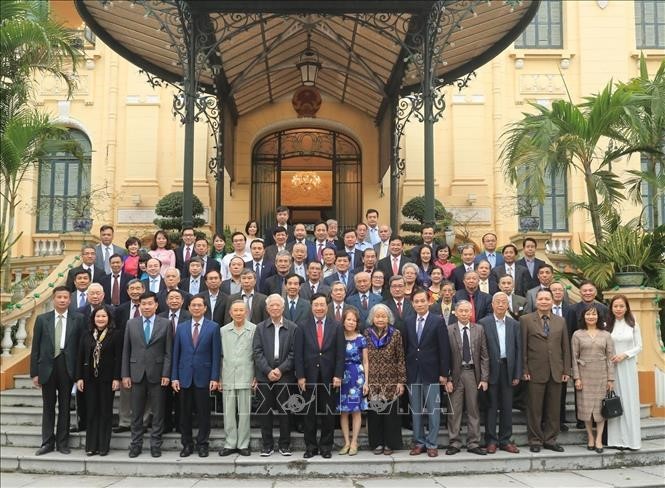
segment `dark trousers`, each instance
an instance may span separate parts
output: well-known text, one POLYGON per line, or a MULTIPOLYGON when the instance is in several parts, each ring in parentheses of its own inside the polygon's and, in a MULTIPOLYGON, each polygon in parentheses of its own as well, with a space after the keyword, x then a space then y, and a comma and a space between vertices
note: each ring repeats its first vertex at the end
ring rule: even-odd
POLYGON ((317 450, 317 445, 320 452, 328 452, 332 451, 335 423, 335 406, 339 403, 333 400, 333 393, 328 381, 325 384, 322 382, 312 386, 307 386, 304 395, 305 401, 308 406, 304 421, 304 437, 307 450, 317 450), (321 432, 320 441, 317 443, 317 418, 320 422, 321 426, 321 432))
POLYGON ((402 429, 402 422, 398 414, 399 408, 399 399, 395 399, 384 411, 367 410, 367 424, 369 445, 372 450, 379 446, 395 450, 399 450, 403 448, 402 429))
POLYGON ((69 438, 71 390, 74 382, 68 375, 66 366, 65 357, 62 352, 54 361, 53 370, 51 376, 47 382, 42 385, 42 398, 43 402, 42 423, 42 446, 50 446, 67 447, 69 438), (56 434, 54 436, 56 399, 57 399, 58 411, 56 434))
POLYGON ((76 425, 79 431, 86 430, 87 424, 87 410, 89 410, 87 407, 87 387, 86 391, 82 392, 77 390, 75 393, 76 417, 76 425))
POLYGON ((528 391, 527 425, 528 431, 528 441, 529 445, 555 444, 559 431, 559 412, 561 388, 561 383, 556 383, 551 378, 545 383, 539 383, 529 382, 528 391))
POLYGON ((92 413, 88 419, 86 433, 86 451, 96 451, 100 452, 109 451, 112 427, 114 391, 112 389, 112 382, 102 382, 95 380, 85 380, 85 396, 87 411, 92 413))
POLYGON ((193 415, 193 408, 196 407, 198 426, 198 430, 196 440, 196 448, 208 447, 209 443, 210 427, 210 413, 209 388, 198 388, 192 385, 190 388, 182 388, 178 395, 180 402, 180 420, 181 442, 183 446, 189 446, 193 445, 192 423, 193 415))
POLYGON ((165 397, 164 427, 165 432, 169 432, 175 428, 180 429, 180 406, 179 393, 177 393, 171 388, 167 388, 164 393, 165 397))
POLYGON ((164 399, 164 391, 160 383, 150 383, 144 378, 141 382, 132 382, 131 395, 131 410, 132 414, 131 435, 131 447, 142 448, 144 427, 142 423, 148 400, 153 414, 150 441, 150 446, 160 448, 162 444, 164 399))
POLYGON ((497 384, 490 384, 488 389, 489 397, 489 405, 486 413, 485 428, 485 439, 487 445, 492 444, 503 446, 509 444, 512 436, 512 415, 513 389, 511 383, 511 378, 508 377, 507 365, 504 359, 500 362, 499 377, 497 384), (499 433, 497 438, 496 426, 497 422, 497 409, 500 413, 499 433))
POLYGON ((289 401, 289 385, 282 383, 258 383, 258 392, 261 400, 257 410, 261 431, 263 449, 274 449, 273 426, 273 415, 277 416, 280 434, 278 443, 280 448, 290 448, 290 427, 289 416, 286 412, 283 407, 289 401))

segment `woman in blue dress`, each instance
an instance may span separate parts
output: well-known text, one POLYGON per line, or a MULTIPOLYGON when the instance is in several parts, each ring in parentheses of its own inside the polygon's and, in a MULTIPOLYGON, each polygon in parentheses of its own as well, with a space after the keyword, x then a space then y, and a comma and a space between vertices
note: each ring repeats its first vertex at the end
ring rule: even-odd
POLYGON ((342 320, 346 342, 345 357, 345 368, 341 386, 339 410, 341 415, 340 423, 345 442, 343 448, 339 451, 339 455, 356 455, 358 451, 358 437, 361 426, 361 411, 368 409, 366 397, 368 387, 365 380, 368 370, 367 343, 365 337, 361 335, 359 330, 360 318, 359 311, 354 307, 348 307, 343 311, 342 320), (349 427, 349 416, 352 421, 352 430, 350 436, 349 427))

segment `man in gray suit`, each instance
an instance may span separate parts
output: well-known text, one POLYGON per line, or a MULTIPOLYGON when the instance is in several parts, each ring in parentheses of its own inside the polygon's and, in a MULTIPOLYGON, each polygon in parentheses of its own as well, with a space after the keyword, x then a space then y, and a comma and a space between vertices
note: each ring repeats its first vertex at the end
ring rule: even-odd
POLYGON ((103 269, 106 274, 111 273, 111 270, 109 260, 112 255, 118 254, 123 258, 126 254, 126 250, 119 246, 113 244, 114 228, 110 225, 102 225, 100 228, 100 243, 95 246, 95 250, 96 254, 95 259, 95 266, 100 269, 103 269))
POLYGON ((41 389, 43 405, 42 420, 42 443, 35 455, 42 455, 52 451, 56 447, 61 454, 69 454, 68 440, 69 436, 71 391, 76 375, 76 364, 80 337, 84 329, 84 318, 81 314, 68 310, 70 303, 70 294, 66 286, 57 286, 53 292, 54 311, 42 314, 37 317, 34 328, 30 362, 30 375, 35 386, 41 389), (58 406, 57 430, 54 436, 56 397, 58 406))
POLYGON ((512 432, 512 410, 513 388, 519 384, 522 373, 521 334, 519 323, 507 314, 508 306, 508 296, 502 292, 497 292, 493 297, 492 304, 493 314, 478 321, 484 328, 487 342, 489 358, 489 406, 486 413, 485 428, 486 447, 488 454, 494 454, 498 448, 509 453, 516 453, 520 451, 511 440, 512 432), (496 434, 497 409, 501 412, 498 439, 496 434))
POLYGON ((323 268, 321 262, 317 261, 309 261, 307 268, 307 279, 300 288, 299 294, 302 299, 309 301, 314 293, 322 293, 328 295, 331 291, 330 287, 323 282, 323 268))
POLYGON ((173 329, 169 320, 155 315, 158 306, 156 294, 149 291, 140 296, 140 317, 130 319, 127 323, 125 330, 122 363, 122 372, 123 386, 131 390, 131 406, 132 414, 130 458, 136 457, 142 452, 143 434, 143 417, 148 399, 153 415, 150 444, 152 457, 160 457, 164 419, 164 387, 168 386, 170 382, 173 329))
POLYGON ((295 273, 289 273, 286 277, 285 290, 286 292, 284 317, 299 325, 307 320, 311 313, 310 303, 299 296, 299 292, 301 287, 302 278, 295 273))
POLYGON ((256 273, 250 269, 244 269, 240 275, 241 292, 235 294, 229 295, 226 301, 226 306, 225 321, 219 325, 229 324, 233 319, 230 313, 230 305, 237 300, 241 300, 245 303, 247 320, 254 324, 258 324, 264 321, 268 316, 266 309, 266 295, 256 291, 256 273))

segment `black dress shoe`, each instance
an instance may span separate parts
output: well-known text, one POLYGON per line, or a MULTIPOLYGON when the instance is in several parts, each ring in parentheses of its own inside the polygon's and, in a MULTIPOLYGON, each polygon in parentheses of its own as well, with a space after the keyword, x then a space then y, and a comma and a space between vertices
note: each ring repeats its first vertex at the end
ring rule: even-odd
POLYGON ((303 455, 303 458, 307 459, 317 455, 318 454, 317 450, 306 450, 303 455))
POLYGON ((567 432, 569 431, 569 427, 565 424, 564 423, 560 424, 560 431, 563 432, 567 432))
POLYGON ((454 446, 450 446, 446 449, 445 454, 448 455, 454 455, 460 452, 460 449, 454 446))
POLYGON ((109 451, 105 450, 101 451, 99 453, 100 456, 107 456, 109 453, 109 451))
POLYGON ((181 458, 190 456, 193 452, 193 446, 189 445, 185 445, 187 446, 184 446, 179 455, 181 458))
POLYGON ((38 456, 46 454, 55 450, 53 445, 42 445, 35 453, 35 455, 38 456))
POLYGON ((543 444, 543 448, 546 449, 557 452, 564 452, 564 448, 560 445, 557 443, 553 443, 555 444, 543 444))
POLYGON ((321 453, 321 456, 326 459, 330 459, 332 455, 331 452, 332 451, 325 451, 321 453))
POLYGON ((201 457, 208 457, 209 455, 209 448, 206 446, 202 446, 198 448, 198 456, 201 457))
POLYGON ((154 459, 155 458, 161 457, 162 454, 161 449, 162 448, 156 447, 151 447, 151 455, 154 459))
POLYGON ((142 451, 140 447, 132 447, 131 449, 130 447, 129 456, 131 458, 135 458, 137 457, 141 454, 141 450, 142 451))
POLYGON ((473 448, 467 449, 467 452, 472 453, 478 455, 486 455, 487 453, 488 452, 484 449, 479 447, 477 447, 473 448))
POLYGON ((537 445, 534 445, 530 446, 530 451, 534 453, 539 453, 541 451, 541 447, 537 445))
POLYGON ((60 452, 62 454, 69 455, 71 452, 70 448, 67 446, 61 446, 59 447, 58 448, 58 452, 60 452))
POLYGON ((243 449, 239 449, 238 452, 241 456, 250 456, 251 452, 250 448, 241 448, 243 449))
POLYGON ((113 433, 119 433, 128 432, 130 431, 130 427, 126 426, 117 426, 112 429, 113 433))
POLYGON ((98 451, 87 451, 86 454, 86 456, 90 457, 91 456, 97 455, 98 453, 98 451))
POLYGON ((237 452, 237 450, 235 449, 227 448, 223 448, 223 449, 219 451, 219 455, 223 457, 225 457, 233 454, 237 452))

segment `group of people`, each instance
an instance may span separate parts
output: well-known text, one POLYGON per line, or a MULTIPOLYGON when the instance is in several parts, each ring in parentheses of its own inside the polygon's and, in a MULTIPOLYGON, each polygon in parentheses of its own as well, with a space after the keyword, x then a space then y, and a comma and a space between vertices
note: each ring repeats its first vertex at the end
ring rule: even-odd
POLYGON ((589 448, 602 453, 604 424, 600 405, 608 390, 618 391, 626 413, 608 422, 608 444, 619 448, 640 449, 640 433, 636 357, 641 349, 640 332, 625 295, 615 296, 608 307, 596 300, 596 287, 589 281, 580 285, 581 302, 570 304, 564 284, 555 280, 553 267, 536 257, 536 241, 526 237, 519 260, 516 246, 508 243, 498 251, 496 234, 486 233, 480 254, 471 243, 460 249, 461 265, 453 265, 451 247, 437 244, 433 226, 422 227, 422 242, 405 255, 402 238, 380 222, 377 210, 368 209, 365 221, 339 235, 336 221, 317 222, 311 239, 304 224, 289 224, 289 209, 277 207, 275 225, 261 236, 255 220, 231 236, 233 251, 226 254, 224 236, 214 235, 211 246, 190 227, 181 230, 182 243, 173 250, 166 233, 157 230, 149 254, 142 253, 138 239, 129 238, 124 249, 113 243, 113 227, 105 225, 100 228, 100 244, 82 248, 81 265, 69 270, 66 285, 53 289, 54 311, 39 316, 34 327, 30 374, 43 396, 42 444, 37 455, 57 449, 68 454, 69 416, 72 387, 75 383, 79 430, 86 430, 86 454, 108 455, 112 432, 131 431, 129 457, 141 455, 144 434, 150 428, 150 453, 160 457, 163 433, 177 430, 181 436, 181 456, 209 456, 211 394, 223 396, 224 444, 219 455, 250 455, 250 415, 255 415, 261 427, 261 456, 291 455, 291 431, 302 423, 306 458, 332 456, 334 431, 338 417, 344 440, 339 455, 356 455, 364 413, 370 449, 379 456, 403 449, 402 428, 408 426, 414 432, 408 454, 437 457, 441 418, 444 411, 449 438, 444 454, 453 455, 463 449, 478 455, 520 451, 512 439, 512 412, 525 390, 529 450, 564 451, 556 436, 566 427, 565 398, 568 379, 575 381, 577 420, 585 424, 589 448), (112 427, 114 392, 119 391, 118 426, 112 427), (465 443, 460 434, 464 417, 468 428, 465 443), (275 421, 280 429, 276 446, 272 435, 275 421))

